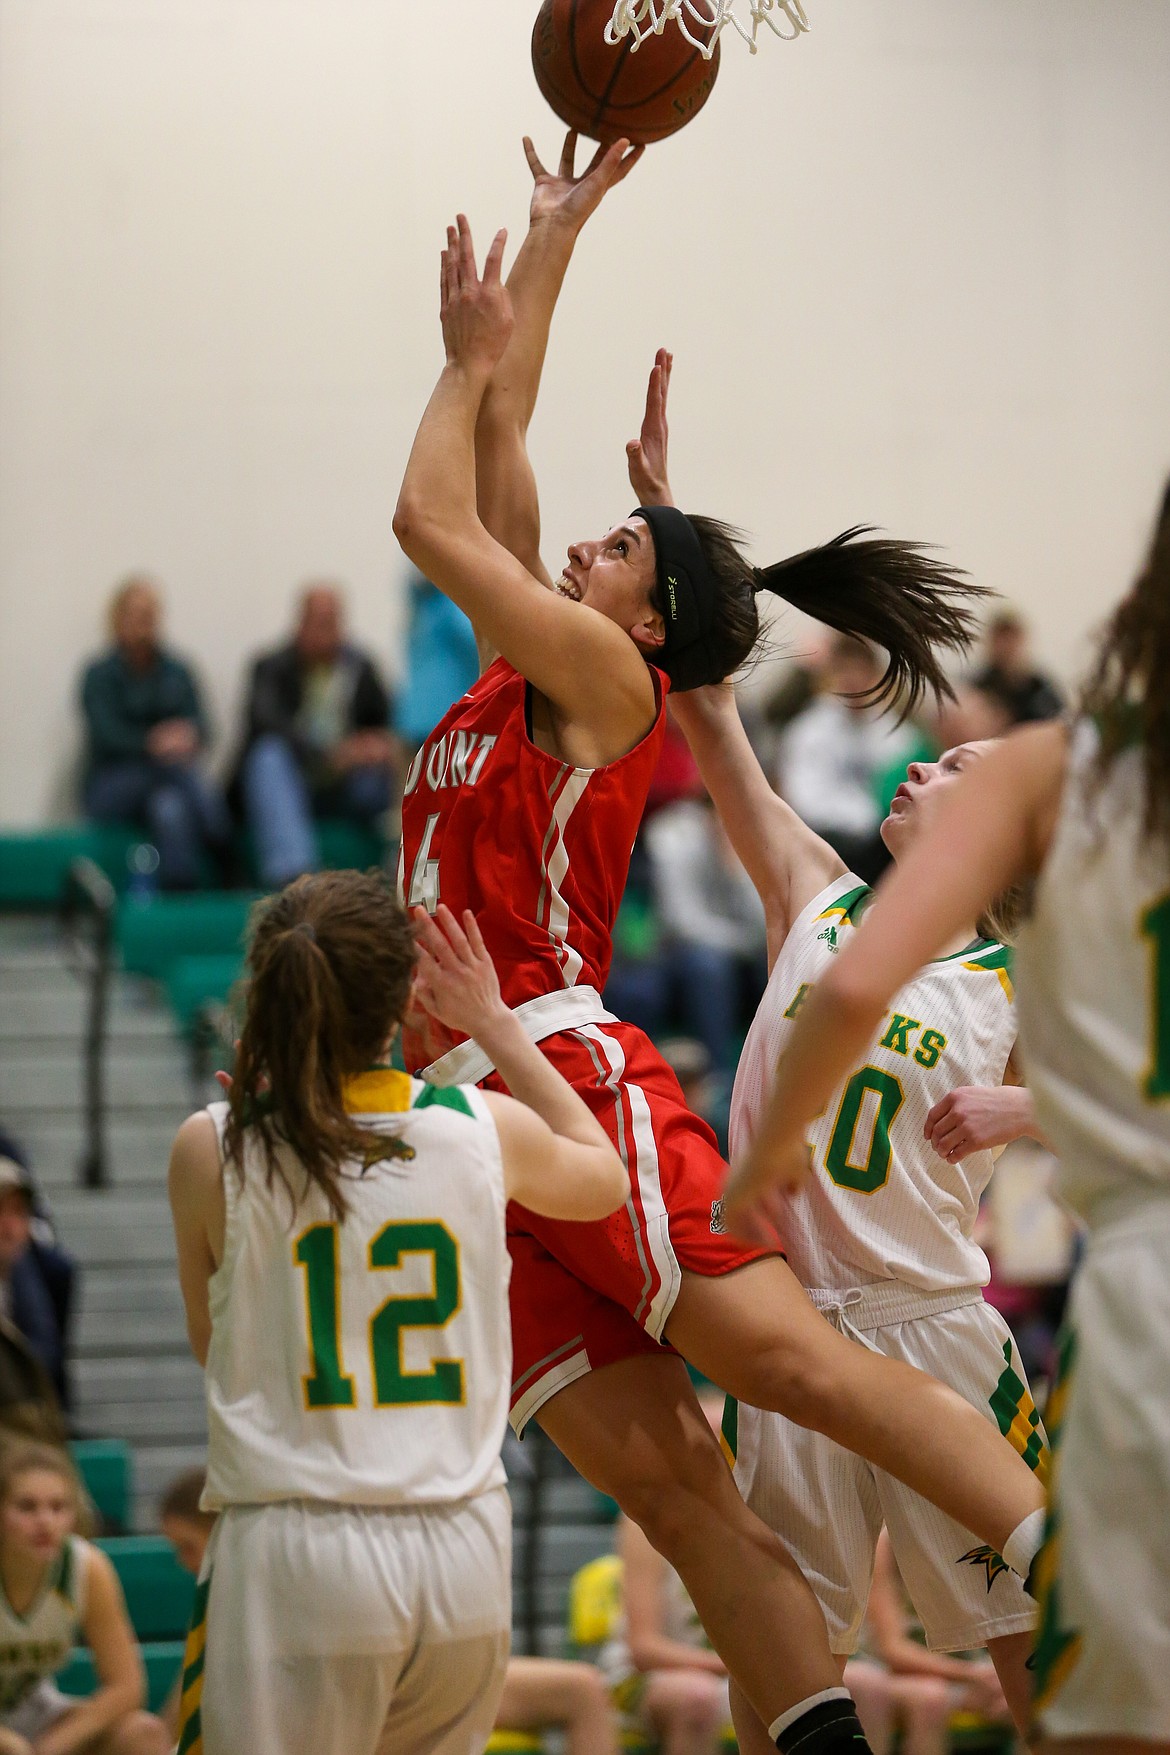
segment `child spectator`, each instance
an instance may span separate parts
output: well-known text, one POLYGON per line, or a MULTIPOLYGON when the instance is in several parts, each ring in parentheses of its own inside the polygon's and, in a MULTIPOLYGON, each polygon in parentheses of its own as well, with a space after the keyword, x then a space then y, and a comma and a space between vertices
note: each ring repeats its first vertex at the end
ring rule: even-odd
POLYGON ((143 1667, 116 1573, 107 1556, 74 1533, 79 1507, 79 1487, 66 1455, 50 1446, 13 1443, 0 1459, 0 1755, 163 1755, 170 1745, 161 1720, 142 1710, 145 1691, 143 1667), (92 1648, 99 1679, 98 1690, 86 1699, 63 1695, 51 1681, 79 1637, 92 1648))

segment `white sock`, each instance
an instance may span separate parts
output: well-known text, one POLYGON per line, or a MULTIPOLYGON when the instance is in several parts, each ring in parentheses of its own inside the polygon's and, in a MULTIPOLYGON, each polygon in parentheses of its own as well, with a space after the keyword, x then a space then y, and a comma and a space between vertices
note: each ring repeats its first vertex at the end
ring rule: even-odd
POLYGON ((819 1705, 837 1699, 848 1701, 853 1698, 847 1688, 841 1686, 824 1690, 803 1700, 782 1714, 769 1726, 768 1735, 773 1742, 799 1718, 819 1705))
POLYGON ((1020 1577, 1026 1579, 1036 1554, 1042 1543, 1047 1513, 1041 1507, 1027 1516, 1012 1532, 1002 1550, 1002 1558, 1020 1577))

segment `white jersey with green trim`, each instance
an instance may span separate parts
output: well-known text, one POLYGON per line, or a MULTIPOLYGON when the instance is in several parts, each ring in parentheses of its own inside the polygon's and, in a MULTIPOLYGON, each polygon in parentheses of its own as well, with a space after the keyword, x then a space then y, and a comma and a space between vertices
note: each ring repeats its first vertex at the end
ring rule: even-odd
MULTIPOLYGON (((394 1138, 407 1154, 346 1168, 346 1214, 340 1222, 294 1158, 286 1160, 296 1207, 279 1177, 267 1180, 259 1141, 245 1134, 243 1179, 230 1163, 223 1169, 227 1220, 224 1257, 209 1286, 212 1333, 206 1371, 209 1432, 206 1508, 296 1499, 379 1506, 458 1502, 504 1482, 500 1455, 507 1415, 511 1365, 504 1175, 497 1130, 481 1093, 465 1085, 440 1090, 395 1072, 375 1071, 349 1083, 347 1105, 364 1126, 394 1138)), ((226 1104, 209 1107, 223 1146, 226 1104)))
POLYGON ((79 1537, 70 1537, 48 1572, 40 1591, 25 1616, 14 1611, 0 1583, 0 1724, 25 1701, 39 1685, 63 1666, 76 1639, 84 1613, 90 1545, 79 1537))
POLYGON ((1095 768, 1100 739, 1093 723, 1083 719, 1072 731, 1058 824, 1034 893, 1033 908, 1019 935, 1021 1050, 1042 1125, 1059 1155, 1058 1191, 1088 1219, 1102 1198, 1121 1194, 1164 1193, 1170 1178, 1170 850, 1144 833, 1143 749, 1137 744, 1121 752, 1100 781, 1095 768))
MULTIPOLYGON (((990 1274, 986 1256, 973 1239, 980 1198, 993 1170, 992 1152, 981 1151, 952 1166, 937 1155, 924 1136, 925 1119, 934 1105, 960 1085, 1001 1085, 1016 1034, 1008 951, 998 943, 981 939, 963 951, 925 966, 899 993, 860 1065, 836 1090, 807 1133, 814 1173, 802 1191, 787 1198, 781 1233, 790 1265, 806 1287, 841 1293, 891 1278, 927 1293, 987 1284, 990 1274)), ((793 1020, 818 978, 851 936, 871 891, 853 874, 835 880, 805 907, 788 934, 747 1037, 736 1077, 731 1108, 732 1159, 741 1156, 760 1121, 793 1020)))

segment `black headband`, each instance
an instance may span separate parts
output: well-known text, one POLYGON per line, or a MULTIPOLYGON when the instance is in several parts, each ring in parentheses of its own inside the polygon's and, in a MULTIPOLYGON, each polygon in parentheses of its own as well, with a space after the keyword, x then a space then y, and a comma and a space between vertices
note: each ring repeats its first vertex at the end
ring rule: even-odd
POLYGON ((720 594, 717 580, 707 561, 692 522, 684 513, 671 506, 639 506, 633 515, 646 521, 654 538, 657 577, 665 630, 661 666, 677 691, 719 680, 710 670, 709 637, 715 624, 720 594))

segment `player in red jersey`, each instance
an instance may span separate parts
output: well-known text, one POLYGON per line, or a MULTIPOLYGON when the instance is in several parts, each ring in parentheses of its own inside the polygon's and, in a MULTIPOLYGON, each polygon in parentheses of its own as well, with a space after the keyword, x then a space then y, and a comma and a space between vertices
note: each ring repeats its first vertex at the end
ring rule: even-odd
MULTIPOLYGON (((716 1648, 780 1746, 816 1755, 860 1738, 812 1595, 778 1542, 743 1507, 673 1348, 734 1395, 818 1429, 909 1483, 1025 1569, 1041 1496, 1030 1470, 979 1414, 931 1378, 856 1347, 819 1318, 783 1261, 723 1235, 719 1201, 724 1171, 711 1134, 686 1108, 676 1081, 642 1033, 607 1016, 599 998, 629 855, 662 734, 665 689, 727 676, 749 654, 759 628, 754 592, 764 584, 845 631, 873 636, 891 653, 887 686, 945 687, 933 645, 964 643, 968 621, 956 581, 907 546, 842 540, 762 574, 745 563, 724 526, 648 505, 599 540, 576 544, 555 587, 538 559, 539 514, 525 443, 555 303, 580 225, 637 158, 619 143, 574 180, 571 138, 555 178, 528 152, 536 180, 530 228, 504 290, 499 234, 479 280, 465 219, 447 233, 442 303, 447 362, 415 439, 394 526, 409 557, 470 615, 494 663, 428 739, 411 770, 404 803, 403 880, 408 900, 429 910, 472 908, 499 969, 504 998, 607 1125, 631 1171, 631 1204, 609 1226, 545 1227, 525 1212, 513 1215, 514 1421, 535 1417, 583 1474, 616 1498, 681 1574, 716 1648)), ((473 1044, 408 1042, 409 1064, 439 1082, 498 1076, 473 1044)))

